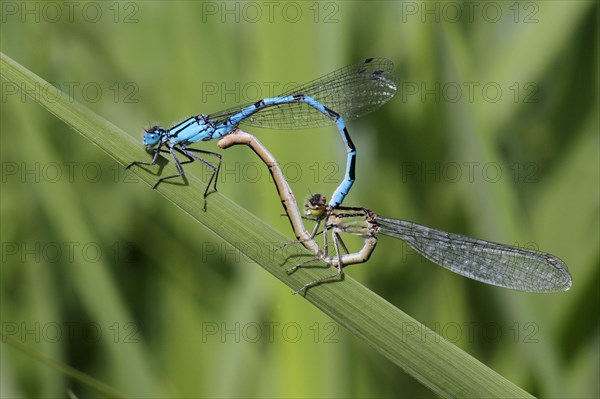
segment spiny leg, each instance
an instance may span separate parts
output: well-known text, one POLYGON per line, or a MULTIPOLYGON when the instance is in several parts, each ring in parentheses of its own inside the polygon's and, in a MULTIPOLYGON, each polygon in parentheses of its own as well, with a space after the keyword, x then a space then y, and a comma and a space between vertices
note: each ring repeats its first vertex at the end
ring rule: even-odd
MULTIPOLYGON (((316 236, 322 233, 323 232, 318 232, 318 230, 323 219, 324 218, 320 218, 316 219, 316 224, 308 239, 301 239, 291 240, 285 243, 280 245, 276 250, 281 250, 286 247, 294 244, 301 243, 307 241, 313 240, 316 236)), ((313 220, 314 219, 306 218, 309 220, 313 220)))
POLYGON ((307 293, 306 292, 307 289, 318 285, 324 282, 329 281, 335 279, 341 279, 343 275, 343 269, 342 258, 339 249, 338 240, 341 240, 337 232, 333 232, 332 237, 333 235, 334 246, 336 250, 337 258, 337 266, 338 272, 331 275, 323 277, 308 283, 303 286, 299 289, 293 292, 293 294, 297 294, 301 292, 307 293))
POLYGON ((163 149, 161 149, 162 145, 163 145, 162 142, 158 144, 158 146, 155 151, 154 154, 152 161, 148 162, 142 161, 134 161, 129 164, 124 168, 128 170, 131 166, 136 165, 155 165, 157 162, 160 152, 168 152, 163 149))
POLYGON ((339 244, 341 245, 343 250, 344 250, 345 254, 349 254, 350 253, 342 238, 338 235, 339 244))
MULTIPOLYGON (((222 162, 222 155, 219 153, 198 149, 185 147, 182 147, 185 151, 189 151, 214 156, 218 158, 218 162, 216 168, 216 172, 213 173, 214 179, 214 183, 213 187, 214 191, 218 191, 217 188, 218 176, 222 162)), ((198 157, 199 158, 194 158, 199 160, 214 170, 214 165, 198 157)), ((210 183, 206 186, 210 186, 210 183)))
MULTIPOLYGON (((185 163, 193 162, 193 160, 197 160, 201 162, 210 168, 211 168, 212 172, 211 178, 210 178, 203 195, 203 210, 206 211, 207 203, 207 199, 208 191, 212 182, 220 167, 221 162, 221 158, 220 154, 213 153, 206 151, 196 149, 184 148, 176 148, 174 149, 189 158, 189 162, 185 163), (219 163, 217 168, 214 165, 198 156, 189 150, 204 153, 211 154, 215 155, 219 157, 219 163)), ((215 182, 215 191, 216 189, 216 180, 215 182)))
POLYGON ((201 162, 207 166, 212 169, 212 174, 206 187, 205 191, 203 195, 203 208, 206 212, 207 206, 207 198, 211 183, 215 182, 213 183, 213 188, 216 193, 217 189, 218 174, 219 174, 222 161, 222 155, 218 153, 203 150, 192 148, 182 147, 182 153, 188 157, 197 160, 201 162), (218 162, 216 167, 211 163, 196 155, 192 152, 195 152, 214 156, 218 158, 218 162))
MULTIPOLYGON (((169 152, 171 155, 179 172, 179 173, 174 175, 163 177, 157 180, 153 187, 154 190, 162 182, 169 179, 177 177, 184 177, 185 175, 184 170, 182 164, 177 157, 174 151, 177 151, 187 156, 186 154, 181 152, 180 148, 174 147, 169 147, 169 152)), ((184 161, 183 164, 186 164, 194 161, 188 157, 188 161, 184 161)))
MULTIPOLYGON (((289 275, 294 272, 299 268, 304 266, 312 262, 326 259, 328 256, 328 230, 329 226, 325 222, 322 233, 324 238, 324 251, 320 255, 303 262, 295 265, 286 271, 289 275)), ((313 232, 311 237, 314 239, 315 235, 321 233, 316 233, 320 223, 324 219, 319 217, 318 223, 313 232)))

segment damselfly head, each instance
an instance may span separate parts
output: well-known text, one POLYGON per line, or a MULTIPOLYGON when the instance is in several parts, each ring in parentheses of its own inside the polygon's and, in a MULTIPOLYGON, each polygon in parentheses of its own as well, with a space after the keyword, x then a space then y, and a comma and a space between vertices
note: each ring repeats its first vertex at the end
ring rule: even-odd
POLYGON ((305 212, 306 217, 307 216, 320 218, 326 210, 326 205, 327 201, 325 196, 321 194, 313 194, 307 198, 304 204, 305 212))
POLYGON ((166 130, 158 126, 153 126, 144 134, 143 143, 146 148, 150 149, 156 146, 160 141, 162 137, 166 134, 166 130))

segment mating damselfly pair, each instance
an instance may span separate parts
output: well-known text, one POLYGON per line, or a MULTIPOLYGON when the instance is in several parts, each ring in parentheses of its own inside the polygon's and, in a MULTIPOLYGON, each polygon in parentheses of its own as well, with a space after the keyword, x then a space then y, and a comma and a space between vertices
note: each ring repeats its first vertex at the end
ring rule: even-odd
MULTIPOLYGON (((336 273, 308 283, 296 292, 342 276, 344 265, 366 262, 377 244, 377 235, 382 234, 401 239, 428 259, 447 269, 470 278, 493 285, 529 292, 554 292, 568 290, 571 286, 571 277, 565 264, 553 255, 537 251, 500 244, 445 232, 398 219, 381 217, 366 208, 340 206, 355 181, 356 150, 344 122, 362 116, 380 107, 394 96, 398 85, 398 79, 393 71, 393 63, 387 59, 369 58, 360 63, 347 66, 283 94, 209 115, 200 114, 189 118, 169 129, 154 126, 144 133, 144 146, 155 154, 150 162, 134 162, 128 165, 155 165, 161 152, 170 153, 180 173, 158 179, 154 188, 163 181, 184 175, 183 165, 197 160, 211 168, 213 172, 203 196, 205 210, 208 191, 212 183, 215 192, 221 161, 221 154, 189 147, 196 142, 220 139, 219 146, 223 148, 238 144, 248 144, 269 167, 298 241, 315 254, 315 257, 338 269, 336 273), (256 138, 238 129, 240 124, 244 125, 285 129, 322 126, 334 122, 346 147, 347 155, 345 176, 333 194, 330 203, 326 205, 325 196, 313 195, 305 205, 306 217, 317 222, 313 233, 308 233, 297 208, 295 198, 275 160, 256 138), (355 253, 349 252, 341 237, 342 233, 361 236, 364 243, 363 248, 355 253), (323 250, 313 241, 322 222, 325 240, 323 250), (330 232, 336 256, 329 256, 327 237, 330 232), (216 164, 201 158, 199 153, 217 158, 216 164), (176 154, 184 155, 186 161, 181 162, 176 154)), ((292 267, 289 271, 294 271, 303 264, 292 267)))

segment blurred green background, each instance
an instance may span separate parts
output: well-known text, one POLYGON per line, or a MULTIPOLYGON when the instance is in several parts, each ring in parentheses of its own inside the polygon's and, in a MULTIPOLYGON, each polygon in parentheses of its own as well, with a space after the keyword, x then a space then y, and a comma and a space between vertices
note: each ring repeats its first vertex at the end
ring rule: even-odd
MULTIPOLYGON (((427 262, 398 242, 384 237, 368 264, 348 268, 347 273, 532 394, 544 397, 599 397, 599 251, 598 2, 582 1, 461 3, 429 2, 16 2, 2 1, 1 51, 140 140, 143 130, 156 123, 168 126, 190 115, 212 112, 274 94, 287 83, 302 83, 366 57, 379 56, 394 60, 401 83, 396 98, 376 112, 348 125, 358 151, 357 181, 345 204, 369 207, 382 215, 410 220, 445 230, 551 252, 567 262, 574 279, 572 291, 551 296, 513 292, 464 279, 427 262)), ((431 392, 240 254, 249 249, 231 247, 179 210, 6 81, 2 79, 1 122, 2 189, 1 194, 1 310, 2 333, 102 381, 131 397, 430 397, 431 392)), ((301 131, 252 130, 280 161, 300 202, 309 192, 331 193, 342 177, 346 154, 334 127, 301 131)), ((225 151, 219 190, 282 232, 293 237, 267 173, 250 151, 241 147, 225 151)), ((1 349, 1 397, 64 397, 69 389, 80 399, 99 394, 2 342, 1 349)), ((208 177, 207 169, 195 164, 187 172, 208 177)), ((200 145, 201 149, 216 150, 214 141, 200 145)), ((208 210, 220 205, 209 197, 208 210)))

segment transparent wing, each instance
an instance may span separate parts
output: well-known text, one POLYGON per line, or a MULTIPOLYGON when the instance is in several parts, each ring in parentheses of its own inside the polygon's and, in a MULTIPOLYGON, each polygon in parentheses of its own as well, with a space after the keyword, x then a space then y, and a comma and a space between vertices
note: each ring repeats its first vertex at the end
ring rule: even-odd
MULTIPOLYGON (((307 95, 339 114, 346 120, 356 119, 379 108, 395 95, 398 84, 398 79, 393 72, 393 64, 390 60, 382 58, 369 58, 362 62, 344 67, 315 80, 283 93, 277 97, 299 94, 307 95)), ((293 103, 274 106, 266 108, 243 120, 241 124, 252 126, 283 129, 305 128, 329 125, 334 122, 305 103, 293 103)), ((251 106, 255 102, 232 108, 208 116, 217 123, 222 122, 246 107, 251 106)))
POLYGON ((551 254, 467 237, 438 230, 403 220, 380 217, 376 217, 375 221, 380 227, 380 233, 403 240, 418 252, 431 261, 447 269, 472 279, 493 285, 522 291, 535 292, 556 292, 570 290, 572 279, 565 264, 559 259, 551 254))

